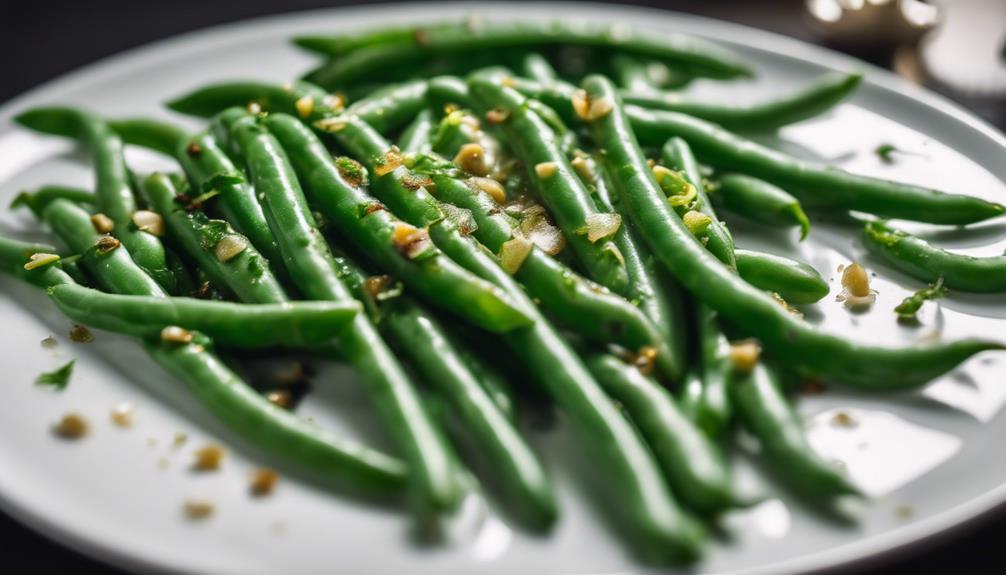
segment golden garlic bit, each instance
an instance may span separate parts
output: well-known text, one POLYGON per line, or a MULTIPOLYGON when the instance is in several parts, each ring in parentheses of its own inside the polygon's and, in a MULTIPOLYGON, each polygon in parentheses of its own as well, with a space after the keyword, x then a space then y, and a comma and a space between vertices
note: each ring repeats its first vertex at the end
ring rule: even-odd
POLYGON ((193 520, 203 520, 208 518, 213 515, 215 508, 214 504, 208 500, 202 499, 188 499, 183 506, 183 510, 187 518, 193 520))
POLYGON ((81 439, 87 435, 89 430, 89 425, 86 419, 80 414, 76 412, 70 412, 63 416, 53 428, 53 432, 58 436, 64 439, 73 440, 81 439))
POLYGON ((193 469, 200 471, 214 471, 219 469, 224 458, 225 452, 223 448, 215 444, 209 444, 195 451, 194 454, 195 460, 193 464, 193 469))
POLYGON ((760 359, 761 349, 760 344, 755 340, 748 340, 731 343, 730 357, 735 370, 741 373, 748 373, 755 367, 760 359))
POLYGON ((131 428, 134 422, 135 408, 133 405, 127 402, 123 402, 113 407, 110 413, 111 422, 115 425, 122 428, 131 428))
POLYGON ((251 494, 256 497, 263 497, 271 494, 274 490, 279 478, 278 473, 274 470, 267 468, 261 468, 254 471, 251 476, 250 487, 251 494))

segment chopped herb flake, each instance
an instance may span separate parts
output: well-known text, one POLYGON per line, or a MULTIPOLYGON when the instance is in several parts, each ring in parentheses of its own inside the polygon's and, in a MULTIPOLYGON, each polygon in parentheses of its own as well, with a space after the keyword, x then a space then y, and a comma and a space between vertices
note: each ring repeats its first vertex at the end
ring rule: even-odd
POLYGON ((64 390, 67 386, 72 375, 75 362, 74 359, 64 365, 53 371, 40 374, 35 381, 35 385, 50 387, 60 391, 64 390))

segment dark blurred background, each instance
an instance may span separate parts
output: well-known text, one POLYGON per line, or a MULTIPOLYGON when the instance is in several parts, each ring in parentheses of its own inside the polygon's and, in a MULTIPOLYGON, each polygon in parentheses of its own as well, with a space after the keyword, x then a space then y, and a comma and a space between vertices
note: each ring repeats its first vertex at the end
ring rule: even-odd
MULTIPOLYGON (((941 2, 913 0, 723 0, 716 1, 652 0, 628 3, 702 15, 748 25, 842 50, 941 92, 1003 129, 1006 125, 1006 0, 945 0, 941 2)), ((344 5, 377 3, 330 0, 175 0, 169 3, 132 0, 3 0, 0 16, 0 102, 4 102, 34 86, 99 59, 170 36, 223 23, 277 13, 344 5)), ((1006 573, 1006 547, 1001 543, 1006 529, 1006 517, 999 513, 970 524, 935 543, 928 543, 857 572, 869 575, 935 573, 981 575, 1006 573)), ((0 533, 7 570, 21 564, 41 573, 115 573, 119 572, 68 550, 31 531, 0 512, 0 533)), ((450 2, 441 2, 447 17, 450 2)))

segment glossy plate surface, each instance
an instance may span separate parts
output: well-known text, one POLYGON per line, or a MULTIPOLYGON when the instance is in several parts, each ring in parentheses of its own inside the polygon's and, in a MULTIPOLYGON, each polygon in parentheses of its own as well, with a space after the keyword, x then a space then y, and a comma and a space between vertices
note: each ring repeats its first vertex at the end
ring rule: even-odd
MULTIPOLYGON (((248 473, 262 463, 255 451, 221 429, 129 340, 101 332, 86 346, 68 339, 69 325, 41 294, 4 276, 0 281, 0 344, 5 396, 0 407, 0 504, 20 519, 70 546, 114 563, 149 570, 252 574, 276 572, 411 573, 602 573, 645 572, 626 552, 589 500, 619 494, 588 492, 582 479, 597 472, 561 424, 549 431, 528 430, 560 486, 563 517, 551 535, 541 538, 523 532, 473 499, 447 531, 442 546, 417 544, 405 513, 347 500, 286 477, 273 497, 256 500, 247 495, 248 473), (92 436, 74 445, 54 438, 48 428, 71 409, 85 414, 92 423, 92 436), (222 472, 207 474, 190 472, 191 452, 211 440, 230 446, 222 472), (73 382, 63 394, 31 386, 35 376, 72 358, 77 360, 73 382), (215 517, 196 525, 183 518, 182 503, 193 497, 206 497, 216 505, 215 517), (136 406, 134 427, 118 429, 109 422, 109 410, 125 401, 136 406), (39 345, 50 334, 60 343, 53 351, 39 345), (177 433, 188 435, 183 446, 174 441, 177 433)), ((986 353, 919 393, 880 397, 834 391, 800 401, 816 448, 844 462, 855 481, 872 497, 855 526, 831 523, 777 493, 768 482, 769 500, 752 510, 727 517, 734 538, 711 545, 701 572, 781 573, 812 570, 867 559, 941 533, 999 505, 1006 497, 1006 458, 998 456, 997 445, 1005 434, 1006 356, 986 353), (851 415, 855 426, 835 426, 838 409, 851 415)), ((67 143, 13 128, 11 116, 34 105, 62 103, 84 106, 112 116, 149 115, 171 117, 159 103, 212 80, 254 78, 287 81, 307 69, 313 61, 286 44, 295 33, 361 29, 380 24, 420 22, 443 16, 442 6, 421 4, 311 12, 240 23, 179 37, 106 60, 38 88, 0 108, 0 203, 6 205, 19 190, 47 183, 91 185, 90 167, 67 143)), ((826 116, 782 130, 775 144, 798 155, 829 161, 860 172, 1006 201, 1006 139, 950 103, 870 68, 856 97, 826 116), (887 142, 905 151, 886 165, 872 151, 887 142)), ((800 245, 793 234, 758 227, 726 214, 739 245, 804 258, 832 282, 832 294, 804 312, 814 321, 859 339, 910 342, 921 338, 1006 335, 1006 297, 958 294, 923 309, 917 328, 898 325, 891 308, 921 284, 867 259, 854 231, 816 223, 809 240, 800 245), (836 301, 838 266, 859 259, 876 273, 877 302, 868 313, 852 314, 836 301)), ((748 101, 793 89, 823 71, 862 69, 856 61, 791 40, 726 23, 636 8, 567 4, 475 4, 451 9, 493 18, 561 18, 623 23, 655 31, 684 31, 723 42, 743 54, 757 68, 758 80, 729 84, 697 82, 694 91, 726 101, 748 101)), ((369 407, 346 369, 323 369, 303 410, 321 422, 381 444, 369 407)), ((985 256, 1004 252, 1006 225, 1000 218, 968 232, 931 231, 942 245, 985 256)), ((0 233, 41 238, 27 214, 0 211, 0 233)), ((163 159, 129 150, 131 164, 139 170, 172 169, 163 159)), ((752 478, 750 458, 738 458, 738 473, 752 478)))

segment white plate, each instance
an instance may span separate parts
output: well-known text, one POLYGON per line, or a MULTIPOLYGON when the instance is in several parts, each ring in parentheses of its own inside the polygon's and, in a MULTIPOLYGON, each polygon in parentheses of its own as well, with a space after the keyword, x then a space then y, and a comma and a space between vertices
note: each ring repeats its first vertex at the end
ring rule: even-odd
MULTIPOLYGON (((39 292, 2 277, 0 344, 5 384, 0 413, 0 503, 17 518, 79 550, 117 564, 154 570, 242 573, 293 572, 394 573, 610 573, 640 570, 588 500, 577 477, 596 472, 563 430, 532 434, 561 488, 563 517, 547 538, 526 534, 475 503, 467 508, 442 545, 424 546, 413 541, 407 515, 341 498, 286 477, 273 497, 253 501, 246 495, 247 473, 257 464, 255 453, 217 426, 128 340, 100 332, 94 344, 69 343, 66 323, 39 292), (186 470, 193 449, 214 438, 233 447, 223 472, 198 476, 186 470), (47 428, 69 409, 89 415, 95 431, 87 440, 71 444, 54 439, 47 428), (31 386, 34 376, 71 358, 79 360, 71 387, 61 395, 31 386), (207 496, 217 504, 217 515, 200 525, 183 519, 181 503, 192 496, 207 496), (129 431, 108 424, 109 408, 125 400, 137 405, 136 426, 129 431), (52 333, 61 343, 57 351, 42 349, 38 342, 52 333), (178 450, 170 446, 175 432, 188 432, 190 441, 178 450)), ((1006 432, 1006 418, 997 416, 1006 398, 1003 355, 985 354, 920 393, 883 397, 834 392, 801 401, 816 446, 846 462, 852 475, 873 497, 857 526, 834 525, 782 497, 726 519, 736 536, 711 546, 701 571, 780 573, 815 569, 871 558, 947 530, 999 505, 1006 497, 1006 461, 989 450, 1006 432), (862 423, 852 430, 831 426, 829 409, 849 409, 862 423)), ((380 24, 417 22, 447 16, 433 4, 316 11, 240 23, 160 42, 73 73, 14 100, 0 111, 0 202, 5 205, 18 190, 53 182, 89 185, 89 168, 67 143, 13 128, 12 114, 40 104, 65 103, 89 107, 107 115, 167 115, 158 104, 206 82, 231 78, 258 78, 285 81, 306 70, 313 60, 289 47, 287 39, 297 33, 359 29, 380 24)), ((875 69, 867 69, 867 80, 852 100, 825 117, 782 130, 786 148, 839 163, 858 171, 1006 201, 1006 142, 1000 134, 948 102, 875 69), (888 167, 870 153, 879 143, 889 143, 912 152, 888 167)), ((862 68, 854 60, 784 38, 725 23, 638 8, 566 4, 489 4, 450 9, 496 17, 584 19, 632 24, 648 29, 685 31, 729 44, 756 66, 760 79, 732 85, 700 82, 695 88, 713 98, 751 100, 790 89, 824 71, 862 68)), ((823 317, 828 328, 872 338, 910 342, 940 326, 947 337, 975 334, 1004 337, 1006 309, 1001 296, 956 295, 923 311, 923 328, 898 328, 890 308, 920 283, 878 268, 879 300, 871 313, 852 316, 829 296, 807 315, 823 317)), ((799 245, 791 234, 765 231, 731 217, 740 244, 803 257, 831 279, 838 265, 864 256, 854 234, 817 225, 811 240, 799 245)), ((368 408, 347 372, 335 368, 319 379, 305 412, 329 424, 377 442, 368 408)), ((947 244, 982 254, 1002 253, 1005 233, 1001 219, 973 233, 940 235, 947 244)), ((1 212, 0 231, 9 233, 33 229, 29 217, 1 212)), ((130 161, 140 169, 171 165, 130 150, 130 161)))

